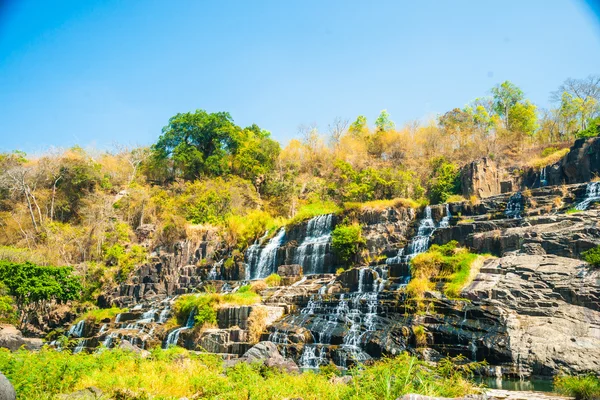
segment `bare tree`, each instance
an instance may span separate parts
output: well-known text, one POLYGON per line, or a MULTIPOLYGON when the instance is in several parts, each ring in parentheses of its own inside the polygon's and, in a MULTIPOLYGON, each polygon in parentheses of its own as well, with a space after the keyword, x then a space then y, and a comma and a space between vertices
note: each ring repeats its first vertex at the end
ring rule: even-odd
POLYGON ((24 196, 26 201, 33 227, 36 232, 39 232, 41 223, 43 219, 41 210, 34 194, 35 190, 35 181, 29 182, 30 168, 19 165, 8 169, 0 176, 0 185, 7 188, 12 192, 24 196))
POLYGON ((342 136, 346 133, 350 123, 349 119, 345 119, 340 117, 336 117, 332 123, 328 125, 328 129, 330 136, 330 140, 334 147, 337 147, 339 144, 342 136))

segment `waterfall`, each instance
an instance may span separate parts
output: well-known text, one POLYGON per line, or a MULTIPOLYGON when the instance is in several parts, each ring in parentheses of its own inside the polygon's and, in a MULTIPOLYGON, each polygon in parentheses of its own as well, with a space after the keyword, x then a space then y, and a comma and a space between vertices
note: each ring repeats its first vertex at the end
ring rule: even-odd
POLYGON ((87 339, 80 339, 77 344, 77 345, 73 351, 73 354, 76 354, 82 352, 85 347, 86 343, 87 343, 87 339))
POLYGON ((285 238, 285 228, 281 228, 275 237, 271 238, 267 244, 262 248, 256 248, 255 245, 250 246, 246 254, 246 257, 248 261, 248 274, 249 279, 259 279, 267 277, 270 274, 276 272, 277 262, 277 251, 282 245, 285 238))
POLYGON ((75 337, 79 337, 79 338, 83 337, 83 333, 85 324, 85 320, 81 320, 76 324, 71 326, 71 327, 68 332, 67 336, 75 337))
POLYGON ((428 249, 429 245, 429 240, 436 228, 433 220, 431 214, 431 209, 428 205, 425 209, 425 216, 421 221, 418 228, 417 234, 408 245, 408 252, 407 256, 410 260, 416 255, 424 252, 428 249))
POLYGON ((105 338, 102 344, 104 348, 110 348, 112 345, 114 341, 118 336, 118 333, 114 332, 110 332, 105 338))
MULTIPOLYGON (((428 205, 424 211, 424 217, 420 222, 417 231, 417 235, 411 240, 406 249, 402 248, 398 250, 398 254, 394 257, 386 258, 386 264, 396 264, 408 262, 418 254, 425 252, 429 247, 430 239, 436 228, 435 223, 432 218, 431 209, 428 205), (406 250, 409 252, 405 254, 406 250)), ((440 227, 444 227, 441 225, 448 222, 450 215, 448 204, 446 210, 447 214, 448 220, 440 222, 440 227)))
POLYGON ((586 189, 586 196, 584 200, 577 204, 575 208, 580 211, 584 211, 589 207, 591 203, 595 202, 600 201, 600 181, 595 182, 589 182, 586 189))
POLYGON ((194 309, 189 315, 185 326, 175 329, 169 333, 167 337, 163 346, 165 349, 172 345, 177 345, 181 331, 193 328, 195 322, 195 318, 196 310, 194 309))
POLYGON ((269 232, 267 230, 264 235, 253 243, 251 246, 249 246, 245 254, 246 266, 246 275, 245 280, 251 280, 252 276, 251 275, 251 271, 255 270, 259 260, 261 251, 262 250, 261 246, 264 241, 267 237, 269 232))
POLYGON ((548 186, 546 185, 548 184, 547 177, 547 166, 544 166, 541 171, 540 174, 540 187, 548 186))
POLYGON ((306 235, 304 239, 296 249, 293 259, 293 263, 301 265, 305 275, 324 273, 325 257, 331 242, 331 237, 333 218, 333 214, 328 214, 315 217, 309 220, 307 224, 306 235))
POLYGON ((207 280, 217 280, 219 277, 220 273, 220 269, 224 261, 224 259, 223 259, 218 262, 213 264, 213 265, 207 276, 207 280))
POLYGON ((314 344, 305 344, 303 350, 302 354, 299 360, 299 367, 302 369, 317 369, 323 365, 327 365, 328 361, 326 357, 326 351, 324 346, 319 347, 314 344))
POLYGON ((439 228, 444 228, 448 227, 450 222, 450 218, 452 217, 450 210, 449 204, 447 203, 446 202, 445 207, 446 215, 443 217, 439 224, 439 228))
POLYGON ((505 211, 505 215, 507 218, 520 219, 523 217, 521 215, 523 211, 523 197, 521 192, 517 192, 511 196, 508 201, 505 211))

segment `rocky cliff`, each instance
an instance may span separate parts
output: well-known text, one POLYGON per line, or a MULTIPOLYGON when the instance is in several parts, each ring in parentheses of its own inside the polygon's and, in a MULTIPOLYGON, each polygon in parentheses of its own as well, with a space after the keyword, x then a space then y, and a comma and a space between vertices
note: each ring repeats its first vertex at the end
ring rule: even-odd
POLYGON ((274 342, 284 356, 292 359, 303 369, 318 368, 332 361, 341 368, 387 355, 408 351, 434 361, 446 356, 462 355, 473 361, 487 361, 491 367, 482 372, 494 375, 528 376, 537 375, 550 376, 561 370, 576 373, 599 371, 600 354, 600 272, 578 259, 582 252, 600 244, 599 210, 590 196, 593 183, 554 186, 492 196, 479 200, 433 206, 418 210, 402 207, 393 207, 381 210, 354 210, 352 216, 361 223, 367 243, 363 265, 336 275, 337 261, 331 250, 331 232, 342 219, 340 215, 323 215, 263 237, 250 247, 242 260, 227 251, 216 235, 203 235, 199 240, 180 243, 172 252, 157 252, 151 263, 140 267, 106 302, 130 307, 130 311, 105 321, 86 321, 71 328, 70 335, 78 339, 77 352, 103 345, 110 347, 124 341, 140 347, 176 344, 192 349, 220 353, 227 358, 241 357, 251 346, 249 320, 253 310, 262 309, 267 317, 261 339, 274 342), (418 311, 404 289, 410 278, 409 259, 434 243, 443 244, 455 240, 475 253, 488 253, 493 257, 473 265, 471 283, 464 288, 459 299, 451 299, 436 291, 426 291, 423 308, 418 311), (175 328, 167 324, 175 296, 201 289, 206 283, 223 292, 235 291, 250 278, 261 278, 278 271, 284 276, 285 285, 261 290, 262 303, 246 306, 225 306, 218 310, 217 326, 210 329, 195 327, 192 313, 185 326, 175 328))
POLYGON ((483 198, 520 190, 567 184, 587 183, 600 174, 600 138, 595 137, 586 139, 579 139, 575 141, 568 154, 555 164, 548 165, 540 169, 534 168, 526 168, 522 170, 513 167, 512 171, 501 167, 495 162, 487 158, 474 161, 464 166, 461 170, 462 195, 468 198, 473 195, 483 198))

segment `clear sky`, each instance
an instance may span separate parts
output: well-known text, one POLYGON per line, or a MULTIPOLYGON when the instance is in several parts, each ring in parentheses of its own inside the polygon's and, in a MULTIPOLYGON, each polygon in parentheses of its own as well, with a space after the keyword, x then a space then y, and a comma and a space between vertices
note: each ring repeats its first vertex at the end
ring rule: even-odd
POLYGON ((83 0, 64 1, 0 0, 0 150, 20 149, 36 153, 52 145, 62 147, 77 144, 105 149, 117 142, 128 145, 153 143, 171 115, 201 108, 210 112, 229 111, 241 127, 256 123, 284 143, 296 135, 299 124, 317 123, 323 131, 336 116, 352 119, 363 113, 372 123, 381 109, 387 109, 398 126, 415 119, 426 119, 488 93, 491 86, 508 79, 520 86, 531 100, 543 107, 548 106, 548 95, 567 77, 581 78, 600 71, 600 25, 592 3, 579 0, 505 0, 501 1, 421 0, 400 1, 326 0, 221 1, 83 0))

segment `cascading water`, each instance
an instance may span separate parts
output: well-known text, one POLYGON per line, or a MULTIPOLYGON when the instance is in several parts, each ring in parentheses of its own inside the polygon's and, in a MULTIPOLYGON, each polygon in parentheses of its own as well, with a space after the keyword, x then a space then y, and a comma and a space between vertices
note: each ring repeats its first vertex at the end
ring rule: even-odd
POLYGON ((548 185, 547 176, 547 168, 548 167, 544 166, 541 171, 540 174, 540 187, 543 187, 548 185))
POLYGON ((331 244, 331 238, 333 219, 333 214, 327 214, 318 216, 311 219, 307 223, 306 235, 304 239, 296 249, 293 259, 294 264, 302 265, 303 269, 305 275, 324 273, 325 257, 331 244))
POLYGON ((589 182, 586 189, 586 195, 585 199, 576 205, 575 209, 582 211, 586 210, 590 205, 591 203, 600 201, 600 181, 598 182, 589 182))
POLYGON ((185 326, 175 329, 169 333, 167 337, 163 346, 165 349, 172 345, 177 345, 181 331, 193 328, 195 322, 195 318, 196 310, 194 309, 189 315, 185 326))
POLYGON ((218 262, 214 264, 213 265, 207 276, 207 280, 215 280, 219 279, 220 271, 224 261, 223 259, 218 262))
POLYGON ((517 192, 511 196, 508 201, 505 211, 505 215, 507 218, 520 219, 523 217, 521 215, 523 211, 523 196, 521 192, 517 192))
MULTIPOLYGON (((396 264, 408 262, 418 254, 425 252, 429 247, 430 239, 436 228, 435 223, 432 218, 431 209, 428 205, 424 211, 424 217, 420 222, 417 231, 417 235, 411 240, 406 249, 402 248, 398 250, 398 254, 394 257, 386 258, 386 264, 396 264)), ((444 227, 448 226, 450 217, 449 206, 446 204, 446 210, 447 214, 444 218, 448 218, 444 223, 444 219, 440 223, 440 227, 444 227), (444 226, 441 224, 447 224, 444 226)))
POLYGON ((85 325, 85 320, 81 320, 76 324, 72 326, 71 327, 68 332, 68 336, 73 337, 79 337, 79 338, 83 337, 83 333, 85 325))
POLYGON ((439 228, 444 228, 448 227, 450 223, 450 219, 452 216, 450 210, 449 204, 446 204, 445 207, 446 214, 442 219, 439 224, 439 228))
POLYGON ((250 246, 246 254, 249 274, 247 277, 250 279, 259 279, 267 277, 270 274, 276 272, 277 255, 277 251, 283 244, 285 237, 285 228, 281 228, 278 232, 275 237, 271 238, 267 244, 262 248, 256 248, 255 245, 250 246))

